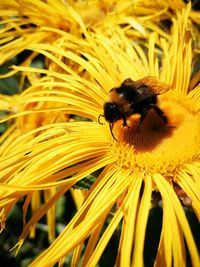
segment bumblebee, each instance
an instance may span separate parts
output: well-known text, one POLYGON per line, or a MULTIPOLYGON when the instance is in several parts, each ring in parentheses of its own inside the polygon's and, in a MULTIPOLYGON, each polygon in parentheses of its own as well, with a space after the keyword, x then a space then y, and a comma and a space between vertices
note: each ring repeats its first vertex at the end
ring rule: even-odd
POLYGON ((149 76, 139 80, 134 81, 130 78, 125 79, 119 87, 115 87, 110 90, 108 97, 108 101, 103 105, 104 114, 100 114, 98 118, 98 122, 102 124, 100 121, 100 117, 104 117, 109 124, 111 133, 114 139, 116 140, 113 134, 112 130, 115 122, 122 119, 123 121, 123 125, 128 127, 127 122, 127 117, 134 114, 139 114, 140 116, 138 130, 140 126, 144 120, 149 110, 153 109, 160 118, 164 124, 168 124, 168 119, 162 110, 157 106, 158 99, 158 95, 165 92, 169 90, 168 86, 157 81, 158 80, 154 77, 149 76))

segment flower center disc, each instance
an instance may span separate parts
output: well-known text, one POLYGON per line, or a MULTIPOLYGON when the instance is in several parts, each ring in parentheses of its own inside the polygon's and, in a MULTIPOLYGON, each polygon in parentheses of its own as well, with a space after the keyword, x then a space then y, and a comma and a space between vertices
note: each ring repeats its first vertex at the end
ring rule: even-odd
POLYGON ((122 167, 126 166, 130 169, 131 167, 134 171, 137 169, 141 172, 153 172, 151 171, 172 174, 177 167, 184 163, 189 163, 199 157, 200 153, 200 117, 194 115, 184 107, 175 101, 169 100, 170 101, 165 100, 159 106, 166 116, 168 120, 168 124, 164 124, 159 116, 158 116, 153 109, 148 111, 144 120, 139 127, 139 123, 140 115, 133 115, 126 119, 128 126, 122 127, 122 121, 117 121, 114 126, 113 131, 114 135, 118 141, 114 143, 113 148, 119 159, 117 162, 122 167))

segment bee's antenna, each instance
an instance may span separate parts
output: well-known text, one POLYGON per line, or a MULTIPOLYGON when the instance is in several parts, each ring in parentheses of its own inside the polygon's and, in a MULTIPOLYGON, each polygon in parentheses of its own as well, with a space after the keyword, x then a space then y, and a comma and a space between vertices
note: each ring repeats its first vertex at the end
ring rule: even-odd
POLYGON ((106 117, 102 114, 99 114, 98 119, 98 123, 102 125, 105 124, 100 121, 101 116, 102 117, 106 117))

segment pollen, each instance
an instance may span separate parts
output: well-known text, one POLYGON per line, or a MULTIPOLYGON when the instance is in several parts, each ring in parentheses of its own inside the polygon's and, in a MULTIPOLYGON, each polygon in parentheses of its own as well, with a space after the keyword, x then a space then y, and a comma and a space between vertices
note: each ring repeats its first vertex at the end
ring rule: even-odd
POLYGON ((112 146, 111 153, 117 157, 116 164, 123 168, 126 168, 132 171, 137 172, 141 175, 146 175, 160 173, 171 180, 171 177, 175 178, 176 173, 182 168, 184 164, 199 160, 200 156, 200 116, 190 108, 194 106, 188 98, 184 99, 185 100, 171 97, 163 97, 159 106, 167 117, 168 123, 164 124, 157 114, 152 110, 149 111, 144 121, 139 126, 139 115, 132 115, 127 120, 128 126, 123 127, 122 121, 116 122, 113 129, 113 132, 118 142, 114 141, 112 146))

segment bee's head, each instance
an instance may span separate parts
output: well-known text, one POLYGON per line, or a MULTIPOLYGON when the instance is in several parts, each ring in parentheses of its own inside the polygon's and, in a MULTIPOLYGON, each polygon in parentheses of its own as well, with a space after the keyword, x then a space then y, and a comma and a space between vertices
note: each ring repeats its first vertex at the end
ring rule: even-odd
POLYGON ((104 114, 106 121, 109 121, 107 122, 112 123, 122 118, 123 117, 119 107, 116 103, 108 102, 107 101, 104 105, 104 114))

